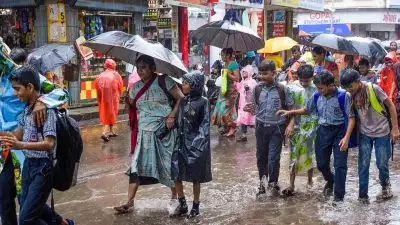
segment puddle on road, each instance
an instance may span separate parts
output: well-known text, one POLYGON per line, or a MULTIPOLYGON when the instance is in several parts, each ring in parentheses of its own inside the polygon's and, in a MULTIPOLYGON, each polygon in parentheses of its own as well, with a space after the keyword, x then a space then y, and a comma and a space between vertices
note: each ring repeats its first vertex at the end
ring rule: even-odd
MULTIPOLYGON (((126 125, 120 127, 120 137, 104 145, 99 138, 92 136, 101 132, 99 128, 84 129, 85 150, 80 177, 81 183, 70 191, 65 193, 57 193, 57 210, 63 215, 76 219, 80 225, 143 224, 252 224, 304 224, 308 225, 333 224, 347 225, 352 224, 400 224, 400 199, 396 197, 386 202, 376 202, 375 197, 380 192, 380 188, 375 161, 371 162, 369 193, 372 203, 368 205, 362 205, 357 201, 358 193, 358 183, 356 151, 350 151, 345 202, 334 207, 331 200, 323 199, 321 192, 325 183, 319 173, 315 171, 314 185, 310 191, 306 189, 306 174, 296 177, 296 195, 290 198, 268 197, 257 201, 255 197, 259 183, 255 155, 255 138, 249 136, 249 143, 237 143, 232 139, 218 137, 214 132, 211 143, 213 151, 212 160, 213 182, 202 185, 201 202, 200 208, 202 215, 197 220, 189 221, 183 218, 169 218, 167 214, 167 206, 170 196, 169 189, 160 185, 140 187, 135 204, 135 209, 131 214, 114 216, 112 207, 122 203, 127 199, 127 192, 128 178, 124 173, 129 163, 128 146, 130 136, 126 125)), ((281 162, 280 185, 282 190, 288 183, 289 178, 288 169, 288 150, 284 149, 281 162)), ((400 166, 391 162, 391 178, 394 195, 398 196, 400 192, 400 166)), ((189 207, 191 207, 192 195, 191 184, 185 182, 185 191, 189 207)), ((400 154, 394 154, 396 159, 400 154)))

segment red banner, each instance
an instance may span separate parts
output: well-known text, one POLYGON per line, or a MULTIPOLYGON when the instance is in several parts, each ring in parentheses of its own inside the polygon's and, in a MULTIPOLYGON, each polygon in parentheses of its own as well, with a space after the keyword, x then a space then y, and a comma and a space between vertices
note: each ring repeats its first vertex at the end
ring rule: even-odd
POLYGON ((272 37, 284 37, 285 35, 285 23, 283 22, 273 22, 272 25, 272 37))

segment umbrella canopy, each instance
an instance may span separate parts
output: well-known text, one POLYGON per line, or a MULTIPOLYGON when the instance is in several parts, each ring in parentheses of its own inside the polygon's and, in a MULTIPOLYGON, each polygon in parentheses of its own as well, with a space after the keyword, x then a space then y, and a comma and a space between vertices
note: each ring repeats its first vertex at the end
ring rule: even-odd
POLYGON ((325 48, 330 51, 344 54, 355 55, 359 55, 358 51, 355 48, 350 41, 340 36, 338 36, 334 34, 320 34, 312 39, 312 41, 304 44, 308 45, 307 44, 313 47, 317 46, 321 46, 325 48))
POLYGON ((64 65, 72 63, 70 62, 76 55, 75 49, 72 45, 54 44, 47 44, 33 50, 28 56, 28 60, 34 58, 40 61, 40 72, 44 74, 44 73, 52 70, 64 65))
POLYGON ((266 41, 265 40, 265 45, 263 49, 258 50, 258 53, 272 53, 284 51, 290 49, 294 46, 298 44, 297 42, 289 37, 277 37, 275 38, 270 39, 266 41))
POLYGON ((231 20, 223 20, 206 24, 196 30, 192 32, 192 37, 196 39, 209 45, 215 46, 221 48, 233 48, 233 50, 242 52, 253 51, 258 50, 264 47, 264 43, 262 39, 251 29, 231 20))
POLYGON ((177 55, 170 50, 166 48, 160 43, 147 41, 138 35, 133 36, 122 32, 113 31, 101 34, 91 39, 84 43, 85 46, 98 50, 106 54, 122 60, 131 64, 135 65, 137 58, 142 55, 147 55, 155 59, 156 67, 156 71, 165 74, 176 77, 180 77, 187 73, 187 69, 177 55))
POLYGON ((383 57, 386 56, 387 52, 380 44, 373 40, 368 38, 358 37, 348 37, 347 40, 349 40, 354 47, 358 52, 361 55, 371 57, 375 56, 379 56, 383 57))

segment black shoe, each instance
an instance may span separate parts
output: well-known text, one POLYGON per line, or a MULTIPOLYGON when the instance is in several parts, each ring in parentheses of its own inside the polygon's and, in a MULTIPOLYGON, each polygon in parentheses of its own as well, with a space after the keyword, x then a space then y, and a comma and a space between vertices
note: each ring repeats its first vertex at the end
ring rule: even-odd
POLYGON ((365 197, 359 197, 358 200, 361 204, 365 205, 370 204, 369 197, 367 196, 365 197))
POLYGON ((241 136, 237 138, 236 141, 239 142, 247 142, 247 137, 245 136, 241 136))
POLYGON ((388 200, 394 197, 393 196, 391 185, 387 185, 382 187, 382 191, 377 197, 378 200, 388 200))
POLYGON ((200 215, 199 206, 200 203, 194 203, 193 201, 193 206, 188 216, 187 215, 188 220, 189 218, 193 218, 198 216, 200 215))
POLYGON ((173 212, 170 216, 179 216, 186 215, 188 211, 188 206, 187 206, 185 197, 181 197, 183 198, 179 198, 179 203, 178 207, 175 208, 173 212))
POLYGON ((333 194, 333 184, 327 183, 326 183, 323 190, 323 194, 326 196, 329 196, 333 194))
POLYGON ((258 188, 258 193, 256 195, 257 198, 261 196, 266 194, 266 190, 263 183, 260 183, 259 190, 258 188))
POLYGON ((279 193, 280 189, 280 188, 278 184, 274 182, 270 183, 269 182, 267 189, 270 191, 278 191, 279 193))

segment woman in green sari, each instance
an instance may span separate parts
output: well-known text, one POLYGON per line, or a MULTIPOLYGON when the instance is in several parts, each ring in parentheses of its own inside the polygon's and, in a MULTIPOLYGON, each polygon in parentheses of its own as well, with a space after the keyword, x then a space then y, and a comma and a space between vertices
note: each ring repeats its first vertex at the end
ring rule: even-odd
POLYGON ((114 208, 117 212, 126 213, 134 206, 134 199, 139 186, 142 185, 160 183, 172 188, 174 187, 174 182, 171 177, 171 172, 172 154, 176 147, 177 133, 174 127, 180 101, 183 95, 172 79, 167 76, 163 77, 156 74, 156 65, 153 58, 145 55, 141 55, 136 62, 137 71, 141 80, 135 83, 129 91, 129 103, 131 108, 130 119, 132 130, 131 142, 132 148, 132 161, 128 172, 129 178, 128 201, 126 204, 114 208), (174 99, 172 106, 172 102, 170 98, 174 99))
POLYGON ((237 112, 236 107, 238 92, 235 87, 235 83, 239 81, 239 64, 234 60, 233 55, 233 48, 226 48, 221 51, 221 57, 224 62, 224 66, 222 74, 224 77, 224 72, 226 72, 227 80, 227 90, 224 94, 221 86, 221 91, 218 99, 216 103, 214 111, 212 115, 212 124, 225 129, 223 130, 228 132, 223 136, 227 137, 231 137, 235 135, 236 130, 236 126, 237 112))

